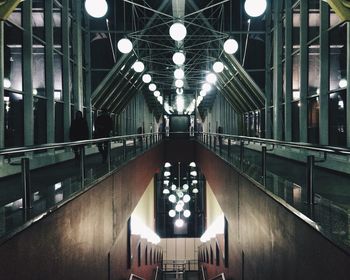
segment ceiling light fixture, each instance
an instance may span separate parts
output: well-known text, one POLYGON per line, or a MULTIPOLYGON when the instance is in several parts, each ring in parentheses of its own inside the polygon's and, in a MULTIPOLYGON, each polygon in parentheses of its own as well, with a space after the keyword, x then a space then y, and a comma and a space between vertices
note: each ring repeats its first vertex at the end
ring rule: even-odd
POLYGON ((203 83, 202 89, 207 92, 209 92, 211 89, 211 85, 209 83, 205 83, 204 85, 203 83))
POLYGON ((176 80, 175 82, 175 86, 178 88, 182 88, 184 85, 184 84, 183 80, 176 80))
POLYGON ((217 80, 217 78, 215 74, 213 73, 209 73, 208 75, 207 73, 206 80, 207 82, 213 84, 215 84, 217 80))
POLYGON ((140 61, 136 61, 133 65, 132 67, 135 71, 135 72, 139 73, 143 72, 145 68, 144 64, 140 61))
POLYGON ((124 39, 119 40, 117 44, 118 50, 122 53, 127 54, 131 52, 133 48, 132 42, 128 39, 126 38, 122 38, 124 39))
POLYGON ((348 83, 347 84, 347 80, 343 78, 343 80, 342 78, 339 82, 339 87, 342 88, 346 88, 348 83))
POLYGON ((186 209, 183 214, 185 218, 186 218, 190 217, 191 213, 191 211, 186 209))
POLYGON ((181 23, 179 22, 173 23, 169 30, 169 34, 173 40, 177 41, 181 41, 185 38, 187 34, 187 30, 185 26, 181 23))
POLYGON ((149 86, 149 90, 151 91, 155 91, 157 88, 155 84, 153 83, 152 82, 149 86))
POLYGON ((267 7, 267 3, 266 0, 246 0, 244 7, 247 14, 251 17, 258 17, 262 15, 265 11, 267 7))
POLYGON ((173 58, 172 56, 173 61, 175 64, 180 66, 184 64, 185 60, 186 59, 184 54, 182 53, 184 52, 176 52, 175 54, 174 52, 173 58))
POLYGON ((218 61, 213 64, 213 68, 214 72, 219 73, 220 73, 224 70, 224 66, 222 62, 218 61))
POLYGON ((225 41, 224 46, 224 51, 228 54, 235 54, 237 52, 238 48, 238 44, 236 40, 232 39, 229 39, 225 41))
POLYGON ((159 97, 160 95, 160 91, 157 90, 153 92, 153 93, 155 97, 159 97))
POLYGON ((200 92, 200 96, 205 97, 207 93, 205 90, 201 90, 200 92))
POLYGON ((178 227, 182 227, 184 225, 184 221, 183 220, 179 218, 179 220, 178 218, 175 222, 175 226, 178 227))
POLYGON ((183 93, 183 88, 178 88, 177 87, 176 92, 178 95, 182 95, 183 93))
POLYGON ((142 77, 143 82, 147 84, 151 82, 152 79, 150 74, 144 74, 142 77))
POLYGON ((106 15, 106 14, 108 10, 108 5, 106 1, 104 0, 86 0, 85 3, 85 9, 87 13, 91 16, 95 18, 100 18, 106 15))
POLYGON ((182 80, 184 78, 184 74, 185 74, 183 70, 179 68, 180 69, 176 69, 174 72, 174 77, 179 80, 182 80))

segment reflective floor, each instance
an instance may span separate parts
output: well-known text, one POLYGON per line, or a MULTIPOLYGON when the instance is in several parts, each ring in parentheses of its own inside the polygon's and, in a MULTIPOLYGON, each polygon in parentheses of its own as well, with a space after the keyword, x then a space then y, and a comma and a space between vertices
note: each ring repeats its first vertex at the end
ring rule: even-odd
MULTIPOLYGON (((306 203, 307 199, 306 182, 306 164, 277 156, 271 154, 267 154, 266 163, 267 169, 266 184, 265 188, 282 199, 308 217, 317 224, 317 229, 344 249, 350 252, 350 175, 344 173, 340 173, 316 166, 314 176, 315 197, 314 198, 315 202, 314 206, 310 206, 306 203)), ((256 181, 262 184, 262 157, 261 152, 244 147, 244 158, 242 166, 240 164, 240 146, 236 145, 231 145, 229 154, 228 152, 228 142, 224 140, 220 151, 218 144, 215 149, 212 142, 212 150, 256 181)))
MULTIPOLYGON (((70 198, 84 189, 109 172, 107 163, 102 163, 102 156, 98 152, 85 157, 85 177, 82 184, 81 168, 80 161, 74 159, 31 171, 32 208, 28 211, 23 211, 22 206, 22 192, 21 174, 18 174, 6 177, 0 179, 0 237, 6 235, 19 227, 29 220, 47 211, 54 206, 70 198)), ((120 142, 112 146, 111 155, 111 170, 115 169, 119 166, 141 153, 147 148, 145 142, 135 141, 135 147, 133 141, 126 142, 125 156, 123 146, 120 142)), ((5 164, 0 168, 7 168, 5 164)))

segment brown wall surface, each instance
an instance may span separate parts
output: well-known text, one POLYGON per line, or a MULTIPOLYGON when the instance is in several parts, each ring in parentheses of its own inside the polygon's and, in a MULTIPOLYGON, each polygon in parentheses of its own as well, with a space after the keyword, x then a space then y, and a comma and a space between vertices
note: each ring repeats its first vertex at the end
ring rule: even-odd
MULTIPOLYGON (((196 144, 196 160, 210 185, 228 221, 229 233, 229 265, 227 279, 264 279, 268 280, 323 279, 333 279, 342 280, 349 279, 350 271, 350 257, 324 237, 316 230, 247 179, 214 154, 199 144, 196 144)), ((217 269, 209 268, 208 272, 217 273, 217 269)), ((216 275, 207 275, 211 278, 216 275)))
POLYGON ((73 280, 80 279, 88 280, 105 279, 125 279, 120 272, 126 270, 126 266, 118 267, 118 263, 124 263, 117 258, 126 259, 127 255, 126 251, 118 253, 116 244, 119 238, 123 239, 125 235, 123 232, 128 218, 154 175, 163 162, 163 145, 159 145, 127 164, 118 171, 76 198, 40 220, 0 246, 0 279, 27 279, 73 280))

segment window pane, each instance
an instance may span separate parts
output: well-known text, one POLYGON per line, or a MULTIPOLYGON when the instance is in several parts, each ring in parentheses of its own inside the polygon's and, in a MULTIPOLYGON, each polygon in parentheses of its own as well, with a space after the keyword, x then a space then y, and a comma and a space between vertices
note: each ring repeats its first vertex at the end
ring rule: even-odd
POLYGON ((319 47, 318 40, 308 47, 308 58, 309 56, 308 63, 308 95, 312 95, 319 94, 320 80, 320 51, 319 47))
POLYGON ((308 102, 308 142, 311 143, 315 144, 319 144, 319 104, 318 97, 314 97, 316 98, 309 99, 308 102))
POLYGON ((55 100, 63 100, 62 91, 62 56, 56 53, 54 53, 54 96, 55 100))
POLYGON ((330 90, 333 90, 341 88, 344 86, 344 81, 346 77, 346 71, 347 53, 346 48, 347 50, 346 24, 342 24, 342 25, 335 28, 330 31, 329 37, 330 47, 329 51, 330 59, 330 71, 329 82, 330 90))
POLYGON ((54 43, 54 47, 60 49, 62 44, 62 33, 61 22, 62 12, 60 8, 55 4, 54 6, 53 17, 53 27, 54 43))
POLYGON ((335 93, 330 94, 329 99, 329 144, 337 146, 346 146, 346 90, 342 90, 342 91, 335 93))
POLYGON ((32 18, 33 34, 39 37, 40 39, 45 40, 44 20, 44 0, 34 0, 32 6, 32 18))
POLYGON ((293 10, 293 24, 292 41, 293 49, 295 52, 295 50, 300 48, 299 43, 300 45, 300 5, 297 5, 293 10))
POLYGON ((298 53, 293 56, 293 76, 292 85, 293 89, 292 96, 292 100, 299 100, 300 98, 300 53, 298 53))
POLYGON ((317 36, 318 36, 319 32, 320 21, 319 6, 319 0, 309 0, 309 17, 308 21, 309 27, 308 32, 309 40, 311 40, 317 36))

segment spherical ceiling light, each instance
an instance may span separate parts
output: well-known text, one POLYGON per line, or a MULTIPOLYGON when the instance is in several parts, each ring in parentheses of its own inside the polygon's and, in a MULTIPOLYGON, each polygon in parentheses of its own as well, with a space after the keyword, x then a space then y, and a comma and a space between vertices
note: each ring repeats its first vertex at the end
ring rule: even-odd
POLYGON ((346 88, 347 86, 347 80, 343 78, 343 80, 342 78, 339 82, 339 87, 342 88, 346 88))
POLYGON ((162 96, 158 96, 157 98, 158 102, 163 103, 163 97, 162 96))
POLYGON ((155 91, 157 88, 155 84, 153 83, 152 82, 149 86, 149 90, 151 91, 155 91))
POLYGON ((171 164, 168 162, 167 161, 164 165, 165 168, 167 168, 171 167, 171 164))
POLYGON ((12 84, 10 80, 8 78, 4 78, 3 83, 4 88, 10 88, 12 84))
POLYGON ((198 180, 192 180, 192 185, 194 185, 198 183, 198 180))
POLYGON ((201 90, 200 92, 200 96, 205 97, 207 93, 205 90, 201 90))
POLYGON ((203 100, 203 96, 198 96, 197 99, 197 103, 201 103, 203 100))
POLYGON ((175 189, 177 188, 175 184, 172 184, 171 189, 173 191, 177 190, 175 189))
POLYGON ((194 162, 192 162, 188 165, 191 167, 196 167, 196 163, 194 162))
POLYGON ((213 84, 215 84, 217 80, 217 78, 215 74, 213 73, 209 73, 208 75, 207 73, 206 80, 207 82, 213 84))
POLYGON ((169 189, 165 188, 164 190, 163 188, 163 194, 169 194, 170 193, 169 189))
POLYGON ((180 66, 184 64, 185 60, 186 59, 184 54, 181 52, 176 52, 175 54, 174 52, 173 58, 172 56, 173 61, 175 64, 180 66))
POLYGON ((205 83, 204 85, 203 83, 202 89, 207 92, 209 92, 211 89, 211 85, 209 83, 205 83))
POLYGON ((104 17, 108 10, 108 5, 106 1, 104 0, 86 0, 85 3, 85 9, 89 15, 95 18, 99 18, 104 17))
POLYGON ((190 175, 194 177, 198 176, 197 175, 197 171, 194 170, 190 172, 190 175))
POLYGON ((180 69, 176 69, 174 72, 174 77, 179 80, 182 80, 184 77, 184 72, 183 70, 179 68, 180 69))
POLYGON ((224 46, 224 51, 228 54, 233 54, 237 52, 238 48, 238 44, 236 40, 232 39, 229 39, 225 41, 224 46))
POLYGON ((157 90, 153 92, 154 96, 156 97, 160 96, 160 91, 157 90))
POLYGON ((213 68, 214 72, 219 73, 220 73, 224 70, 224 66, 222 62, 218 61, 213 64, 213 68))
POLYGON ((174 216, 175 218, 176 212, 176 211, 172 209, 173 210, 171 210, 168 212, 169 216, 173 218, 174 216))
POLYGON ((163 183, 165 185, 169 185, 169 180, 164 180, 163 183))
POLYGON ((184 195, 184 193, 180 190, 179 189, 176 193, 179 198, 182 198, 184 195))
POLYGON ((183 214, 185 218, 186 218, 190 217, 191 213, 191 211, 186 209, 183 214))
POLYGON ((136 72, 141 73, 143 70, 144 72, 145 67, 143 63, 140 61, 136 61, 133 65, 132 67, 136 72))
POLYGON ((189 189, 189 185, 188 184, 184 184, 183 187, 183 188, 185 191, 189 189))
POLYGON ((185 196, 184 194, 183 201, 186 203, 188 203, 191 199, 190 195, 186 194, 185 196))
POLYGON ((178 88, 177 87, 176 92, 178 95, 182 95, 183 93, 183 89, 182 88, 178 88))
POLYGON ((176 41, 181 41, 185 38, 187 34, 187 30, 185 26, 182 23, 178 22, 173 24, 172 25, 169 30, 169 33, 172 39, 176 41))
POLYGON ((252 17, 258 17, 262 15, 265 11, 267 7, 267 3, 266 0, 246 0, 244 7, 247 14, 252 17))
POLYGON ((176 196, 173 194, 171 194, 171 196, 170 194, 168 198, 170 202, 175 203, 176 201, 176 196))
POLYGON ((150 74, 144 74, 142 77, 143 82, 147 84, 151 82, 152 79, 150 74))
POLYGON ((178 227, 182 227, 184 225, 184 221, 183 220, 179 218, 179 220, 178 218, 175 222, 175 226, 178 227))
POLYGON ((165 177, 167 177, 171 175, 172 174, 168 171, 165 171, 164 174, 165 177))
POLYGON ((195 188, 191 191, 195 194, 199 192, 198 188, 195 188))
POLYGON ((126 38, 122 38, 124 39, 119 40, 117 44, 118 50, 122 53, 127 54, 131 52, 133 48, 132 42, 128 39, 126 38))
POLYGON ((184 84, 183 80, 176 80, 175 82, 175 86, 178 88, 182 88, 184 85, 184 84))
POLYGON ((176 204, 175 209, 178 213, 179 212, 183 211, 183 205, 180 204, 176 204))

